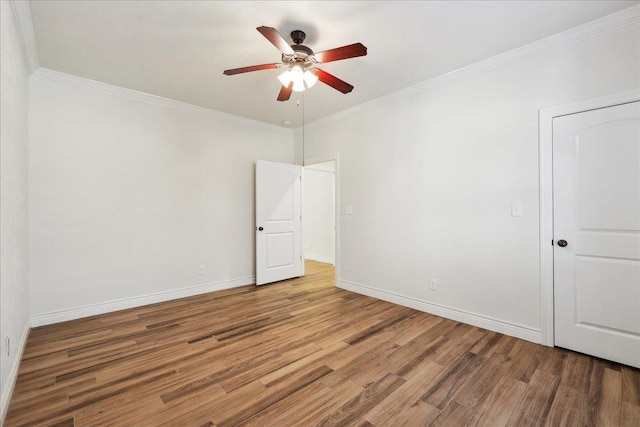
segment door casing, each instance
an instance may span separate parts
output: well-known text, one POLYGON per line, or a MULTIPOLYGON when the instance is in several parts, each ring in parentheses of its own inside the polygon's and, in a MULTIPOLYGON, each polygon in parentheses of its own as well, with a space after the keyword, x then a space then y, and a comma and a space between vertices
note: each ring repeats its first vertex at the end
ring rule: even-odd
POLYGON ((541 344, 554 347, 554 292, 553 249, 552 242, 554 238, 553 215, 553 175, 552 171, 553 159, 552 151, 553 145, 553 118, 631 102, 640 101, 640 89, 636 89, 573 103, 556 106, 540 110, 539 115, 539 179, 540 199, 539 203, 540 233, 540 320, 541 344))

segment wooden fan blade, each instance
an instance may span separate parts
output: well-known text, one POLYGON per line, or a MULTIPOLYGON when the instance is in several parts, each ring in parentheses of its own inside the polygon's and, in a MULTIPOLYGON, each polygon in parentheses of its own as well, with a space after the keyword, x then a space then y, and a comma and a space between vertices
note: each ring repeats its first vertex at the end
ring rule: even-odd
POLYGON ((288 87, 282 86, 278 96, 277 99, 279 101, 285 101, 289 100, 292 93, 293 82, 291 82, 288 87))
POLYGON ((319 69, 312 70, 320 81, 345 94, 351 92, 354 87, 342 80, 336 77, 331 74, 319 69))
POLYGON ((283 64, 277 63, 271 64, 264 64, 238 68, 226 70, 222 74, 228 75, 232 75, 262 70, 278 68, 283 64))
POLYGON ((360 43, 357 43, 349 45, 317 53, 314 54, 315 58, 318 63, 325 63, 356 57, 363 56, 367 55, 367 48, 360 43))
POLYGON ((284 54, 293 55, 295 54, 294 50, 291 47, 275 28, 263 26, 259 26, 261 27, 257 27, 257 30, 275 46, 278 50, 284 54))

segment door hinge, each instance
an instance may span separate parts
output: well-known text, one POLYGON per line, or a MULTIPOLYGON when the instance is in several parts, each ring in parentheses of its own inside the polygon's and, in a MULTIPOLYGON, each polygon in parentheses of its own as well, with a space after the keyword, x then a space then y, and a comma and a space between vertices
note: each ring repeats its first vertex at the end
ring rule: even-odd
POLYGON ((551 246, 554 246, 554 241, 552 238, 551 242, 551 246))

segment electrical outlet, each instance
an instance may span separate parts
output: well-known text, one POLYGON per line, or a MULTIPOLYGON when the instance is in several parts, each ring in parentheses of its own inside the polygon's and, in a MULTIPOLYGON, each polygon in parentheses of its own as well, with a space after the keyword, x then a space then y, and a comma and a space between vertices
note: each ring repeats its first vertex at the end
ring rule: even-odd
POLYGON ((204 275, 205 273, 205 269, 204 265, 199 265, 198 270, 198 275, 204 275))
POLYGON ((429 286, 430 290, 437 291, 437 283, 436 279, 432 278, 429 281, 429 286))
POLYGON ((7 358, 10 357, 10 346, 11 340, 10 342, 10 337, 6 337, 5 342, 6 354, 7 358))

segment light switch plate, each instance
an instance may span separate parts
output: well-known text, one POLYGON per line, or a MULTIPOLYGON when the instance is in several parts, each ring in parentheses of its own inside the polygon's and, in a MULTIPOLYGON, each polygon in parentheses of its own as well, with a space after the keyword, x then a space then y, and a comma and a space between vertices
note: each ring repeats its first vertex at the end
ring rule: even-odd
POLYGON ((347 205, 349 206, 346 206, 346 210, 345 211, 346 215, 352 215, 353 213, 353 207, 351 205, 347 205))

